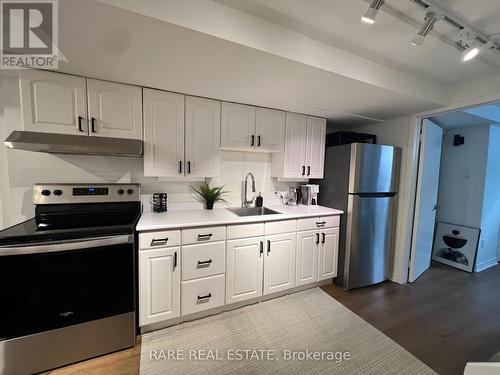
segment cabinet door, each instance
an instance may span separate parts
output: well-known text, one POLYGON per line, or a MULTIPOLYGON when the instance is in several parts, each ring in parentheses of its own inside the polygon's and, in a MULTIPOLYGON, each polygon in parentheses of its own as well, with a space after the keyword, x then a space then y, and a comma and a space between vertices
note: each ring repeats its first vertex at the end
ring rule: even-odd
POLYGON ((290 113, 286 113, 286 121, 285 144, 283 177, 288 178, 305 178, 306 154, 307 119, 305 115, 290 113))
POLYGON ((337 277, 338 257, 339 232, 339 228, 331 228, 329 229, 321 230, 320 233, 321 238, 320 241, 318 260, 318 281, 326 279, 337 277))
POLYGON ((19 77, 23 130, 27 131, 79 135, 88 135, 86 88, 85 78, 64 74, 34 70, 27 70, 19 73, 19 77))
POLYGON ((250 151, 254 150, 256 140, 255 137, 255 123, 256 109, 252 106, 226 102, 222 102, 221 138, 221 148, 227 150, 231 150, 250 151))
POLYGON ((89 110, 89 134, 93 136, 134 139, 138 139, 142 140, 142 88, 138 86, 126 85, 119 83, 98 80, 87 78, 87 91, 89 110))
POLYGON ((306 165, 307 169, 306 173, 308 178, 323 178, 324 168, 325 147, 326 135, 326 119, 308 116, 307 119, 307 152, 306 165))
POLYGON ((139 252, 139 325, 141 326, 180 317, 180 247, 174 247, 154 250, 145 250, 139 252))
POLYGON ((227 241, 226 270, 226 304, 247 300, 248 299, 260 297, 262 293, 263 261, 263 255, 261 251, 264 239, 263 237, 247 238, 227 241))
POLYGON ((186 125, 185 130, 186 134, 185 155, 185 175, 196 177, 212 177, 220 175, 220 120, 221 102, 215 100, 186 96, 186 125))
POLYGON ((297 244, 296 267, 296 286, 312 283, 317 281, 317 273, 318 267, 317 265, 319 234, 318 230, 312 231, 297 232, 297 244))
POLYGON ((285 112, 281 111, 263 108, 256 108, 256 136, 255 149, 259 151, 268 152, 284 152, 285 119, 285 112))
POLYGON ((295 286, 295 269, 296 247, 296 232, 290 233, 267 236, 265 238, 265 251, 266 255, 264 258, 264 288, 263 293, 266 295, 292 288, 295 286))
POLYGON ((144 89, 144 175, 156 177, 180 177, 184 175, 184 96, 182 95, 158 90, 144 89))

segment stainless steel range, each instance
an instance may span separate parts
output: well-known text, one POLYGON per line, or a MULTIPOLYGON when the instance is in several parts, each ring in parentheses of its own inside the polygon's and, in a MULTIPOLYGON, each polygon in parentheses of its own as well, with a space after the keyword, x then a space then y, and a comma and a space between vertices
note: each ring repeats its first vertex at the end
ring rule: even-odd
POLYGON ((38 184, 34 186, 33 201, 36 206, 34 218, 0 232, 0 298, 2 305, 0 312, 0 373, 13 374, 38 372, 133 346, 136 338, 136 320, 135 316, 136 296, 136 254, 134 229, 140 214, 140 186, 135 184, 38 184))

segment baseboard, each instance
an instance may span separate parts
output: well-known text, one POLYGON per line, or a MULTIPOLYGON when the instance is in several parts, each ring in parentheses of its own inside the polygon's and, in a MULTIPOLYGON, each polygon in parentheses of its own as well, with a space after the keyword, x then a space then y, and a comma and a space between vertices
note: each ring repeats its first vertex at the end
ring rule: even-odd
POLYGON ((498 264, 498 260, 497 258, 493 258, 489 260, 481 263, 480 264, 476 264, 475 268, 475 272, 480 272, 497 265, 498 264))

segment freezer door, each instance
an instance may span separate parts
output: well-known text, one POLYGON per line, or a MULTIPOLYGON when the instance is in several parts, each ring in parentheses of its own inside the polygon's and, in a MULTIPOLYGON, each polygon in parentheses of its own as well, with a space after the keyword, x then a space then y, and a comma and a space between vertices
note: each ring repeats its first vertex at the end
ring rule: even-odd
POLYGON ((344 264, 343 281, 343 288, 349 289, 371 285, 386 280, 389 256, 392 248, 394 234, 393 225, 393 217, 395 197, 363 197, 355 195, 349 195, 348 202, 348 213, 344 264))
POLYGON ((349 193, 397 192, 400 158, 401 150, 396 147, 384 145, 357 143, 353 143, 351 147, 349 184, 349 193))

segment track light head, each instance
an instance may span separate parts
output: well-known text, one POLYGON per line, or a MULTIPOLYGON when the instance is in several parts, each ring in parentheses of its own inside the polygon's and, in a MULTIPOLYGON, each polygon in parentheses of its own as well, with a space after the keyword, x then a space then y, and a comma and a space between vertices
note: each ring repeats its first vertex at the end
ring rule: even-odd
POLYGON ((378 12, 382 6, 384 2, 384 0, 372 0, 370 5, 368 9, 365 14, 361 17, 361 20, 365 23, 370 24, 374 24, 375 22, 375 18, 378 12))
POLYGON ((473 45, 465 49, 462 54, 462 59, 465 63, 466 62, 473 59, 475 57, 480 53, 480 47, 476 46, 473 45))
POLYGON ((412 39, 411 44, 415 46, 421 46, 423 43, 426 37, 430 32, 433 28, 435 24, 438 20, 442 18, 442 16, 438 15, 436 12, 430 11, 426 14, 424 21, 424 24, 418 32, 416 36, 412 39))

